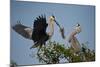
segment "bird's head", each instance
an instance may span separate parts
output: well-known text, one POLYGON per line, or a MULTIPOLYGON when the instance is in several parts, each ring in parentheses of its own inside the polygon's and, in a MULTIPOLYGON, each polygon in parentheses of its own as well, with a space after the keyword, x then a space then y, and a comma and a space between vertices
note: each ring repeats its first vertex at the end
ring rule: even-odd
POLYGON ((53 14, 51 17, 50 15, 50 20, 53 21, 55 21, 55 16, 53 14))
POLYGON ((78 23, 77 22, 75 29, 77 33, 80 33, 81 31, 81 25, 78 23))
POLYGON ((59 27, 60 25, 59 24, 56 20, 54 15, 50 16, 50 21, 51 21, 55 22, 59 27))
POLYGON ((77 22, 76 27, 79 27, 81 25, 78 23, 77 22))

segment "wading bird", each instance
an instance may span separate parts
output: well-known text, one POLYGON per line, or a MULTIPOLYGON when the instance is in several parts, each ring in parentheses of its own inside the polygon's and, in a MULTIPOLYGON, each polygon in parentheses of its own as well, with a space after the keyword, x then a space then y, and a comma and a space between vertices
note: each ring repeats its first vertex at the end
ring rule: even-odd
POLYGON ((39 46, 42 47, 42 45, 45 45, 46 41, 50 39, 53 35, 54 31, 54 21, 57 25, 61 26, 58 24, 58 21, 57 23, 54 16, 50 16, 48 20, 48 23, 47 23, 45 14, 44 16, 42 15, 37 17, 36 17, 35 21, 34 19, 33 29, 24 25, 20 23, 16 24, 17 25, 12 26, 13 30, 17 32, 19 34, 25 38, 32 40, 33 40, 34 44, 32 47, 29 48, 31 49, 39 46), (48 26, 49 32, 46 32, 47 28, 48 26))
POLYGON ((81 31, 81 27, 79 23, 78 23, 74 29, 71 33, 69 37, 69 42, 71 45, 71 46, 76 54, 78 52, 82 49, 81 48, 80 43, 79 42, 75 35, 80 33, 81 31))

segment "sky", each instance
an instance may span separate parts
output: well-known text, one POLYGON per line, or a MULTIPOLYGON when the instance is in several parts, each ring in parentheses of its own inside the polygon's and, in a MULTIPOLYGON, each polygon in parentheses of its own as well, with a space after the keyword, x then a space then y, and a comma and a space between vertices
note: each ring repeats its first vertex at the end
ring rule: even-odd
MULTIPOLYGON (((81 26, 82 30, 82 32, 81 32, 76 36, 80 43, 84 43, 88 41, 90 43, 87 45, 90 49, 95 50, 95 35, 94 37, 95 33, 95 8, 94 6, 86 5, 81 5, 65 4, 49 3, 32 2, 23 2, 15 1, 11 1, 11 26, 15 25, 19 19, 21 22, 21 23, 27 26, 32 27, 34 20, 37 16, 44 14, 46 15, 46 19, 47 18, 53 14, 56 18, 56 19, 63 28, 64 26, 65 31, 65 35, 67 39, 68 37, 70 33, 73 29, 73 28, 78 22, 81 26)), ((11 56, 10 58, 18 64, 21 65, 40 64, 41 64, 36 57, 33 57, 32 59, 31 55, 32 53, 36 54, 37 50, 37 48, 35 48, 31 50, 29 48, 34 44, 33 41, 29 40, 24 38, 13 30, 11 28, 11 56)), ((58 25, 55 25, 54 34, 51 40, 54 41, 58 42, 62 44, 68 44, 67 40, 68 39, 64 40, 62 39, 60 34, 59 29, 57 26, 58 25)), ((67 45, 65 46, 69 46, 71 45, 67 45)))

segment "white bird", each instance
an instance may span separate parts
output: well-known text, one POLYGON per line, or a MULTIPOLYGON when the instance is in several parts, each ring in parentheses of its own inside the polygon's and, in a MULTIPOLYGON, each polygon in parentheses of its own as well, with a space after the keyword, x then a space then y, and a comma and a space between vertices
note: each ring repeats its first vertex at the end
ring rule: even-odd
POLYGON ((79 52, 81 49, 80 43, 79 42, 75 35, 80 33, 81 31, 81 27, 79 23, 77 24, 76 25, 76 26, 72 32, 71 33, 69 37, 69 42, 71 45, 71 46, 75 52, 79 52))

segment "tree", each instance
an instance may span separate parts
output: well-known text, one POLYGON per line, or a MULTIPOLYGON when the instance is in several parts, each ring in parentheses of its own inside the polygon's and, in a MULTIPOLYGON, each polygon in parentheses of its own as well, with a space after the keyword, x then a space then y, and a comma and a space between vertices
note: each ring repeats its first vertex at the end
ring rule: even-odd
POLYGON ((40 60, 38 61, 43 63, 50 64, 54 64, 61 63, 63 62, 59 62, 63 59, 65 60, 63 63, 67 63, 70 62, 68 63, 78 62, 82 62, 95 61, 95 51, 94 50, 90 50, 88 47, 84 47, 84 45, 86 44, 82 43, 82 47, 80 52, 76 53, 75 53, 71 47, 65 47, 64 44, 60 44, 55 42, 56 41, 52 42, 51 41, 46 44, 48 45, 43 46, 37 53, 37 58, 40 60))

